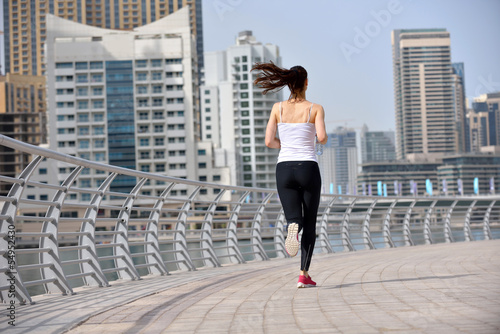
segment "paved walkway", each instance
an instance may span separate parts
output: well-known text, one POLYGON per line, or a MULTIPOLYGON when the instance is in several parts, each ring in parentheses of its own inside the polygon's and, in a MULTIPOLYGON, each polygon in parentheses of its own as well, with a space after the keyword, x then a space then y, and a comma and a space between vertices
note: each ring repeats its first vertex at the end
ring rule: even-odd
POLYGON ((500 240, 445 244, 319 255, 314 256, 310 272, 319 287, 304 289, 296 289, 299 259, 282 259, 187 272, 117 284, 107 288, 80 289, 75 296, 35 296, 36 304, 18 307, 16 311, 16 326, 14 330, 7 323, 5 310, 1 312, 0 333, 8 328, 11 333, 262 333, 494 333, 500 333, 500 240))

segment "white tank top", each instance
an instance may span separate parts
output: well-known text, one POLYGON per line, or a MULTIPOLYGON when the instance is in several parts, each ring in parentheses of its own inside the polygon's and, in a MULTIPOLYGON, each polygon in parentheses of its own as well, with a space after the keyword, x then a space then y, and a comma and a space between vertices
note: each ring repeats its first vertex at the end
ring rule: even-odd
POLYGON ((317 162, 317 158, 315 152, 315 140, 316 132, 315 123, 309 123, 313 104, 311 104, 308 119, 306 123, 282 123, 282 102, 280 102, 280 121, 278 124, 278 129, 281 146, 278 158, 278 163, 286 161, 313 161, 317 162))

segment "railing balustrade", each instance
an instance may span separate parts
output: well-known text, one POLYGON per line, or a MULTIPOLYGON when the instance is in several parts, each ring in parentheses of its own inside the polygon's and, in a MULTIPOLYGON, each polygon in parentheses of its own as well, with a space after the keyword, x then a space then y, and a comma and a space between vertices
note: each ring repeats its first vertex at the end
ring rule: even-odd
MULTIPOLYGON (((0 146, 34 155, 31 163, 17 176, 0 175, 0 190, 5 191, 0 197, 0 297, 3 302, 32 303, 32 296, 45 293, 73 294, 77 286, 107 287, 115 280, 137 280, 146 275, 166 275, 175 270, 187 270, 287 257, 284 245, 284 217, 276 190, 222 185, 175 178, 132 170, 85 160, 31 145, 0 135, 0 146), (134 186, 125 193, 124 181, 134 180, 134 186), (57 180, 57 171, 68 174, 62 182, 57 180), (96 180, 100 180, 96 186, 90 186, 96 180)), ((500 198, 495 196, 453 197, 379 197, 323 194, 318 214, 316 252, 326 253, 460 241, 486 240, 500 237, 500 198)))

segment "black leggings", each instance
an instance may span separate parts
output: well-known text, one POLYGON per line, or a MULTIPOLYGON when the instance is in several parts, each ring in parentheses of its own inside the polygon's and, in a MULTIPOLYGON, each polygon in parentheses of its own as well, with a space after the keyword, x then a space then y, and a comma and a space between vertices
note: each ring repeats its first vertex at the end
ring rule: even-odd
POLYGON ((287 223, 299 223, 299 231, 303 230, 301 242, 301 269, 308 272, 314 248, 316 237, 316 227, 317 213, 320 201, 321 183, 321 178, 319 168, 317 163, 313 161, 288 161, 277 163, 276 170, 277 190, 282 204, 287 223))

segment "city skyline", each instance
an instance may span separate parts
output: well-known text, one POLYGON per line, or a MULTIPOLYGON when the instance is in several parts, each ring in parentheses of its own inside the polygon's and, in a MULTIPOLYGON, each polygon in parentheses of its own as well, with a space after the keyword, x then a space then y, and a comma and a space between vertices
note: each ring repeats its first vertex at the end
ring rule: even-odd
POLYGON ((456 63, 464 62, 465 84, 465 93, 469 101, 482 94, 500 91, 500 67, 495 57, 500 51, 500 43, 491 43, 497 38, 494 33, 500 31, 500 23, 495 17, 500 10, 500 1, 413 1, 409 0, 391 1, 313 1, 302 7, 298 1, 233 1, 220 0, 216 1, 203 1, 204 45, 206 51, 220 50, 233 43, 239 31, 251 29, 258 40, 279 45, 284 68, 300 64, 308 70, 310 79, 308 99, 324 105, 328 131, 333 131, 337 126, 360 127, 365 123, 374 131, 395 130, 393 73, 392 68, 391 31, 395 29, 443 28, 451 34, 451 62, 456 63), (289 19, 299 9, 306 24, 301 24, 301 29, 296 28, 295 20, 289 19), (368 40, 363 46, 359 37, 365 29, 371 30, 371 36, 366 35, 368 40), (390 16, 383 16, 388 12, 390 16))
MULTIPOLYGON (((301 64, 309 70, 310 85, 308 98, 325 106, 328 131, 333 131, 337 126, 360 127, 365 123, 373 130, 395 130, 390 32, 395 29, 426 28, 444 28, 451 33, 452 62, 463 62, 465 67, 465 93, 469 101, 482 94, 500 91, 500 68, 494 56, 500 51, 500 43, 491 43, 495 38, 495 32, 500 31, 500 22, 494 17, 500 10, 500 2, 491 0, 470 1, 460 0, 421 1, 403 0, 365 1, 316 1, 308 3, 307 7, 299 7, 299 1, 274 1, 270 3, 259 0, 252 1, 202 0, 205 51, 215 51, 224 49, 233 44, 239 31, 252 30, 257 39, 263 42, 279 45, 285 67, 301 64), (296 31, 292 19, 281 19, 294 14, 294 10, 299 8, 305 21, 312 24, 301 24, 301 31, 296 31), (361 90, 364 96, 363 100, 356 98, 361 90), (316 57, 310 57, 312 49, 316 57), (371 36, 366 35, 365 31, 370 31, 371 36), (363 42, 362 34, 367 38, 363 42)), ((2 73, 4 70, 4 36, 0 35, 2 73)), ((2 0, 0 23, 3 31, 3 4, 2 0)))

